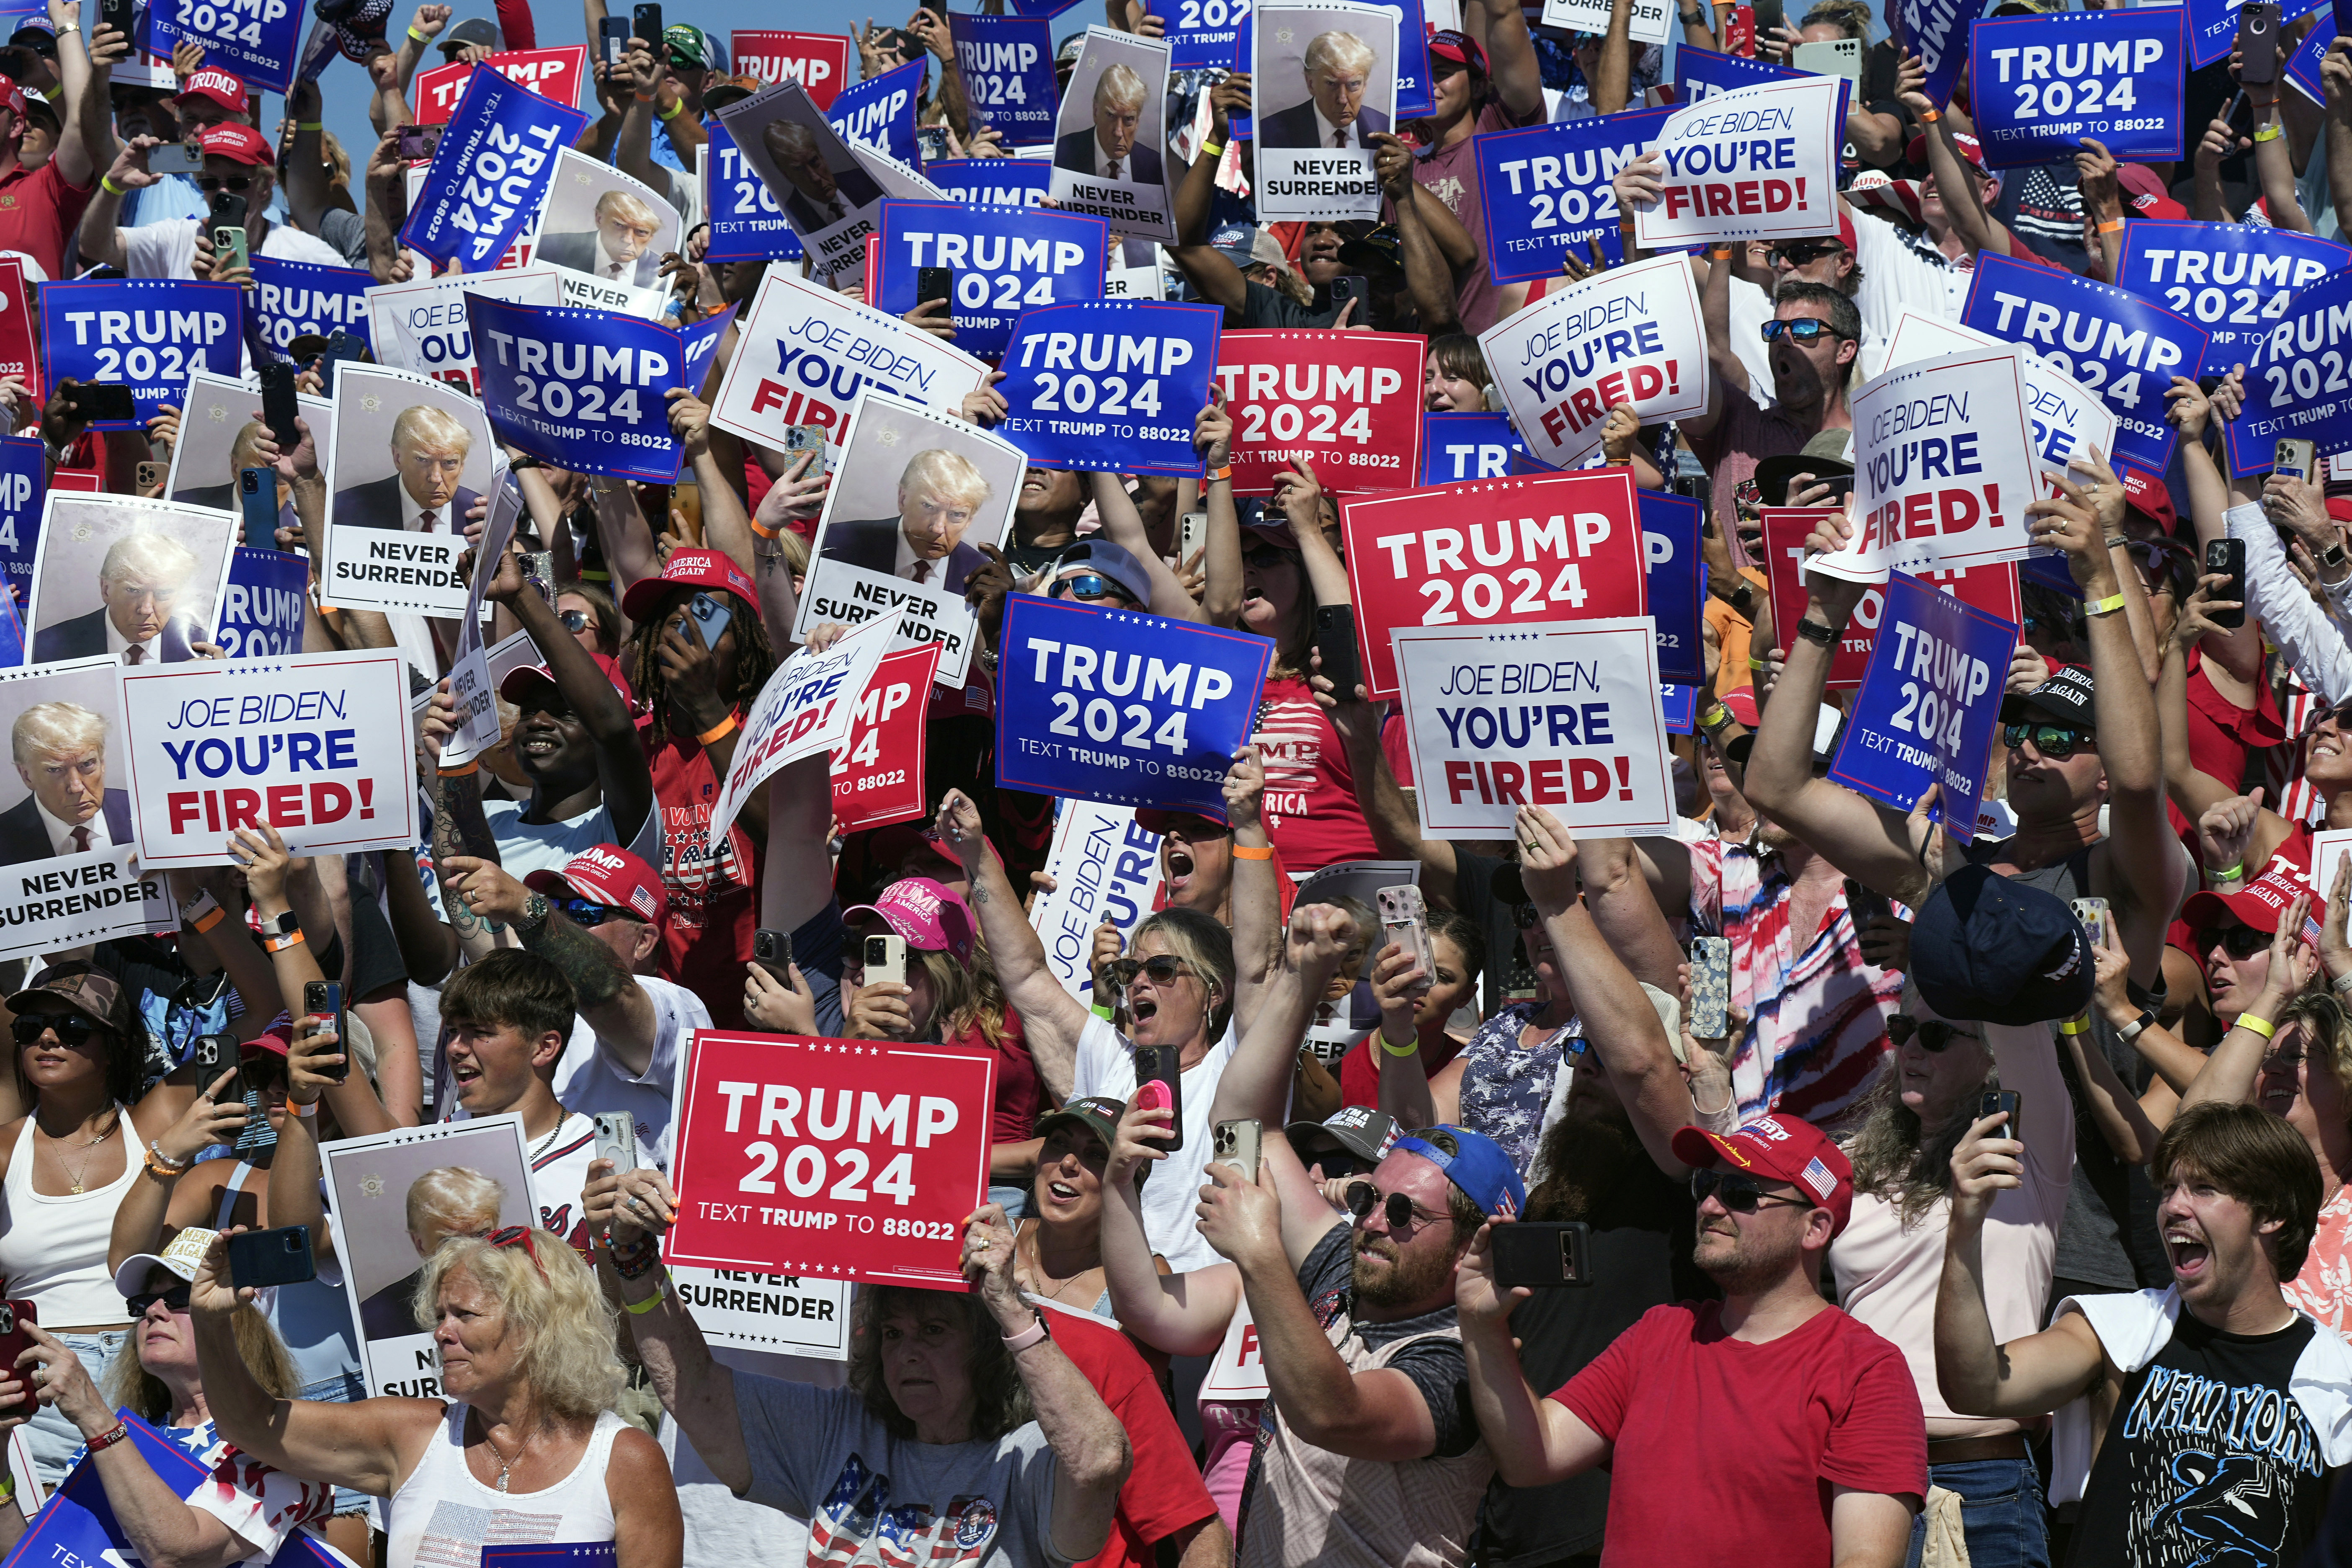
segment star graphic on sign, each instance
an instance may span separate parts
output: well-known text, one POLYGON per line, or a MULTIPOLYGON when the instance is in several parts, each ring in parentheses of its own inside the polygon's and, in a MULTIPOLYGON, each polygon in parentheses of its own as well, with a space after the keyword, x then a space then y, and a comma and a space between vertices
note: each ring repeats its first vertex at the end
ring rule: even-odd
POLYGON ((894 429, 884 429, 877 432, 877 440, 885 447, 894 447, 898 444, 901 438, 901 433, 894 429))
POLYGON ((383 1178, 377 1174, 363 1174, 361 1179, 360 1189, 362 1195, 373 1198, 383 1195, 387 1187, 383 1178))
POLYGON ((1277 43, 1286 45, 1295 40, 1295 29, 1285 27, 1277 30, 1276 36, 1277 43))
POLYGON ((360 405, 363 412, 372 413, 380 411, 382 405, 382 398, 374 394, 362 395, 360 405))
POLYGON ((576 183, 584 186, 593 184, 592 175, 587 172, 577 172, 573 177, 576 183))
POLYGON ((215 423, 225 423, 228 416, 228 411, 225 405, 214 404, 207 406, 206 413, 209 421, 215 423))
POLYGON ((77 542, 86 542, 94 537, 94 529, 89 523, 76 523, 70 531, 72 536, 77 542))

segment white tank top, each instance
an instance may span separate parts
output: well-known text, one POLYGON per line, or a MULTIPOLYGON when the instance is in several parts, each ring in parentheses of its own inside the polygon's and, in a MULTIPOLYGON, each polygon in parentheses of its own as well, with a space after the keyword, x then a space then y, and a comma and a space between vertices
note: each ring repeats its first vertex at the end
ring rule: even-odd
POLYGON ((465 1458, 465 1425, 469 1406, 460 1402, 447 1406, 443 1429, 391 1502, 387 1519, 388 1568, 478 1568, 484 1544, 607 1543, 615 1538, 605 1475, 614 1437, 625 1424, 612 1411, 600 1414, 581 1460, 565 1479, 539 1491, 502 1493, 472 1474, 465 1458))
POLYGON ((124 1141, 124 1171, 115 1182, 85 1194, 54 1196, 34 1191, 34 1117, 28 1114, 13 1150, 0 1198, 5 1198, 5 1213, 0 1213, 0 1272, 10 1298, 35 1301, 41 1323, 66 1326, 120 1324, 127 1321, 123 1296, 116 1290, 107 1257, 116 1211, 142 1171, 129 1107, 117 1104, 119 1134, 124 1141))

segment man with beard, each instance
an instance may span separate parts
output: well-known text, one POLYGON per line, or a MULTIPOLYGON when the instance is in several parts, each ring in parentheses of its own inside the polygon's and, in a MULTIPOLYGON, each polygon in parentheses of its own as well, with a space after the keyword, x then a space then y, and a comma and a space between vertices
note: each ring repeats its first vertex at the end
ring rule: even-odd
POLYGON ((1726 1135, 1686 1127, 1673 1137, 1672 1156, 1692 1167, 1698 1227, 1692 1259, 1721 1289, 1723 1300, 1654 1307, 1588 1367, 1543 1399, 1529 1385, 1513 1344, 1514 1311, 1532 1292, 1496 1285, 1488 1228, 1479 1231, 1458 1273, 1458 1300, 1474 1406, 1503 1480, 1518 1487, 1551 1484, 1606 1464, 1614 1469, 1606 1531, 1609 1561, 1763 1568, 1835 1562, 1842 1568, 1892 1568, 1904 1561, 1911 1522, 1928 1489, 1919 1398, 1899 1351, 1819 1296, 1821 1262, 1849 1214, 1853 1194, 1846 1159, 1817 1128, 1790 1117, 1761 1116, 1726 1135))

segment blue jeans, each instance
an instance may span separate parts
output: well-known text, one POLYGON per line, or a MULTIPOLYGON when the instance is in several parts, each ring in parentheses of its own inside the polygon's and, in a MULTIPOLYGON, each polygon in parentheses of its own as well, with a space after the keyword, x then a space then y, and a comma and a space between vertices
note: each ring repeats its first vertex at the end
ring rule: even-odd
MULTIPOLYGON (((295 1397, 320 1402, 355 1403, 366 1398, 364 1382, 358 1373, 342 1373, 322 1378, 299 1390, 295 1397)), ((366 1513, 374 1500, 369 1494, 337 1486, 332 1511, 336 1515, 366 1513)))
MULTIPOLYGON (((23 1429, 43 1487, 52 1489, 61 1483, 86 1440, 78 1427, 51 1405, 42 1405, 23 1429)), ((62 1334, 56 1337, 72 1350, 109 1403, 115 1404, 107 1389, 107 1371, 119 1353, 129 1353, 127 1331, 110 1331, 97 1334, 62 1334)))
POLYGON ((1002 1205, 1009 1222, 1017 1222, 1025 1216, 1030 1190, 1027 1186, 1011 1186, 992 1184, 987 1190, 987 1200, 1002 1205))
MULTIPOLYGON (((1960 1494, 1966 1542, 1973 1568, 2050 1568, 2042 1484, 2031 1458, 1930 1465, 1930 1484, 1960 1494)), ((1924 1512, 1915 1522, 1906 1568, 1920 1568, 1926 1528, 1924 1512)))

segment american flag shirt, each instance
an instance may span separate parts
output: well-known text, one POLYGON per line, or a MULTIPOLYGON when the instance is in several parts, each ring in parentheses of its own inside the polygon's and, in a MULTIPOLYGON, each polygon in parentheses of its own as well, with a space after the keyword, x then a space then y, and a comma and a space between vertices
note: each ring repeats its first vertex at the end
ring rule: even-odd
MULTIPOLYGON (((217 1518, 249 1549, 243 1561, 267 1563, 298 1526, 323 1526, 333 1515, 334 1488, 330 1484, 307 1481, 253 1458, 220 1436, 210 1419, 194 1427, 157 1427, 158 1434, 211 1472, 184 1500, 191 1507, 217 1518)), ((68 1471, 81 1461, 87 1449, 74 1455, 68 1471)))

